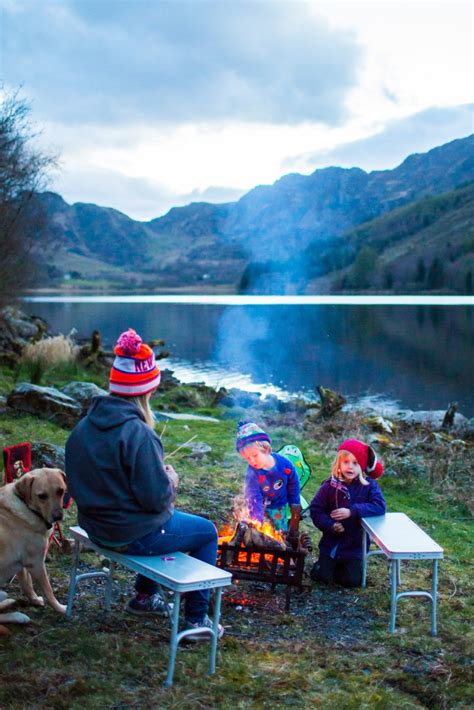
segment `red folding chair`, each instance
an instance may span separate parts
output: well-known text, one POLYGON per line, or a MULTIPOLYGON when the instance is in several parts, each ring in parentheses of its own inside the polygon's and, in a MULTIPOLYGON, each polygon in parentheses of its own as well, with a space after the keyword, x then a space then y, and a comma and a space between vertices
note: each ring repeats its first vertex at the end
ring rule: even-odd
MULTIPOLYGON (((24 474, 31 470, 31 445, 28 441, 23 443, 3 448, 4 476, 4 485, 14 482, 24 474)), ((56 522, 53 527, 48 542, 47 552, 53 542, 61 550, 64 546, 65 540, 60 523, 56 522)), ((63 509, 68 509, 72 502, 72 498, 67 492, 64 498, 63 509)))

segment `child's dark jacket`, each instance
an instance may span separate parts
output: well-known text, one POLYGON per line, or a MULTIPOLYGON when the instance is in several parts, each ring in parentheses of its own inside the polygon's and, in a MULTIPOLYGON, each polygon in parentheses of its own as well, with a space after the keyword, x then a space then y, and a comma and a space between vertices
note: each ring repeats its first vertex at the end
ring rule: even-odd
POLYGON ((335 559, 348 560, 362 559, 362 529, 359 518, 385 514, 386 504, 379 486, 374 480, 368 480, 368 485, 364 486, 358 481, 347 484, 330 479, 323 482, 319 490, 310 505, 310 512, 313 522, 323 533, 319 546, 321 553, 335 559), (350 508, 351 516, 341 522, 344 528, 344 533, 336 533, 331 530, 336 521, 331 518, 329 514, 337 508, 350 508))

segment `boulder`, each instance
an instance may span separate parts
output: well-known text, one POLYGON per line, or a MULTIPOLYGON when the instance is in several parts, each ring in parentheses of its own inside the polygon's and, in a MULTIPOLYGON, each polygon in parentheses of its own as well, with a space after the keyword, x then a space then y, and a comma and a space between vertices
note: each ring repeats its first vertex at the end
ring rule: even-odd
POLYGON ((193 441, 183 448, 186 449, 190 449, 190 453, 187 455, 191 458, 197 459, 201 459, 212 451, 211 446, 204 442, 195 442, 193 441))
MULTIPOLYGON (((399 418, 403 421, 409 424, 417 424, 426 426, 435 429, 441 429, 442 427, 445 416, 445 410, 426 410, 415 411, 407 410, 399 412, 399 418)), ((455 413, 452 426, 453 430, 465 429, 468 421, 461 413, 455 413)))
POLYGON ((321 416, 326 417, 331 417, 341 409, 346 402, 346 399, 340 394, 322 386, 318 386, 317 390, 321 399, 321 416))
POLYGON ((90 382, 73 381, 62 388, 61 391, 67 396, 77 401, 81 405, 82 411, 82 415, 86 414, 89 408, 92 398, 96 396, 104 396, 109 395, 107 391, 90 382))
POLYGON ((50 387, 42 387, 28 383, 21 383, 10 393, 7 399, 7 405, 11 408, 19 412, 31 414, 39 417, 48 419, 66 428, 73 427, 82 414, 82 407, 77 401, 66 395, 57 389, 50 387))
POLYGON ((222 389, 217 391, 213 388, 201 383, 181 385, 172 389, 167 395, 167 401, 181 408, 199 409, 213 407, 220 403, 224 395, 222 389))
POLYGON ((390 435, 395 433, 397 427, 392 421, 381 416, 370 416, 362 419, 361 423, 366 425, 372 430, 381 434, 386 434, 390 435))
POLYGON ((32 442, 31 447, 31 454, 32 468, 40 468, 44 467, 65 469, 65 451, 64 447, 58 446, 44 442, 32 442))

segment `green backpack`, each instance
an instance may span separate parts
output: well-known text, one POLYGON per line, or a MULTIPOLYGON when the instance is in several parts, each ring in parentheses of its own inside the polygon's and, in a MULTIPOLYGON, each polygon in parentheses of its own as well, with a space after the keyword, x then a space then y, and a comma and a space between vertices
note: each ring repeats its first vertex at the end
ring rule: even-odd
MULTIPOLYGON (((294 445, 285 445, 275 452, 286 458, 293 464, 298 475, 300 484, 300 491, 304 488, 312 473, 311 468, 300 449, 294 445)), ((302 495, 300 494, 302 511, 302 515, 307 512, 309 505, 302 495)), ((291 517, 290 509, 287 505, 287 510, 288 518, 291 517)))

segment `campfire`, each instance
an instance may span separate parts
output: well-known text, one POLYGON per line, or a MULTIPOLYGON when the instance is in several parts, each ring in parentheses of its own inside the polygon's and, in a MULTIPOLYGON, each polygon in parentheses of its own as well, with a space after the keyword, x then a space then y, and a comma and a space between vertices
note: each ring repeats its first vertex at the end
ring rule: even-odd
POLYGON ((217 566, 232 572, 234 579, 268 582, 274 590, 277 584, 286 585, 286 599, 285 610, 289 611, 291 599, 291 587, 297 587, 299 591, 303 591, 303 576, 305 560, 309 548, 306 535, 287 539, 283 533, 274 529, 270 523, 254 521, 247 519, 239 519, 234 526, 226 525, 219 533, 217 566))

